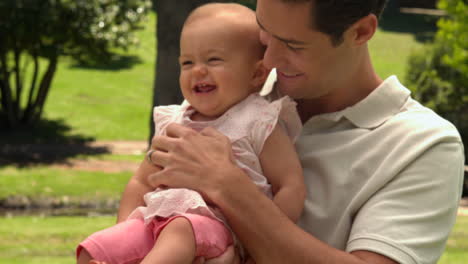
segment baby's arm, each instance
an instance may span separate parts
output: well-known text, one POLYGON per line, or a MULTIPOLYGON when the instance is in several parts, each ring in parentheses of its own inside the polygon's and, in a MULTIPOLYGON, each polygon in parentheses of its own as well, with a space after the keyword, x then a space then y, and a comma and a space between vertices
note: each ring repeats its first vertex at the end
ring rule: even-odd
POLYGON ((117 222, 121 222, 125 220, 133 210, 139 206, 145 205, 143 198, 144 194, 154 190, 148 182, 148 175, 152 174, 160 170, 160 168, 152 164, 145 158, 141 163, 139 167, 126 186, 121 199, 119 209, 118 215, 117 222))
POLYGON ((293 144, 282 128, 277 124, 270 136, 266 140, 259 158, 264 174, 272 186, 273 195, 274 195, 273 201, 293 222, 297 222, 302 212, 306 195, 306 188, 304 182, 301 165, 293 144))

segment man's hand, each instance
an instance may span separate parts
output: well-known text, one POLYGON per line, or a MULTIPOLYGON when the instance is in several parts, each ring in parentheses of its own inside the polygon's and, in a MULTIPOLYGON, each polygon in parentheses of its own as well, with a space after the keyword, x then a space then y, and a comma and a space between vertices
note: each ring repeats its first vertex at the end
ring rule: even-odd
POLYGON ((236 253, 235 250, 234 246, 229 246, 223 254, 215 258, 210 259, 206 260, 202 257, 200 257, 196 258, 192 264, 238 264, 242 263, 240 261, 239 254, 236 253))
POLYGON ((233 162, 231 146, 230 140, 224 135, 212 128, 206 128, 199 133, 191 129, 178 124, 171 124, 166 128, 167 136, 155 136, 152 143, 152 147, 155 151, 152 154, 152 159, 156 165, 162 167, 162 170, 149 176, 149 182, 153 187, 164 186, 175 188, 187 188, 195 190, 199 192, 209 201, 217 191, 219 191, 229 180, 229 170, 239 170, 233 162))

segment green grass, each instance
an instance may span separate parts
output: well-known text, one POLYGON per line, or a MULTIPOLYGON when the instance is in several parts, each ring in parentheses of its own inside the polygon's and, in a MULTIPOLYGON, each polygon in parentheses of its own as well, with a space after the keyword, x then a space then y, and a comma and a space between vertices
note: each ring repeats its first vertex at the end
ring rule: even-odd
POLYGON ((62 264, 75 263, 74 252, 78 243, 84 239, 88 235, 96 231, 112 225, 115 221, 115 216, 107 216, 105 217, 95 217, 91 218, 85 217, 24 217, 0 218, 0 253, 0 264, 11 264, 15 263, 28 264, 44 263, 53 264, 62 264))
POLYGON ((407 69, 408 56, 415 50, 419 49, 427 42, 431 41, 435 33, 436 29, 435 24, 438 18, 434 16, 413 14, 393 13, 384 13, 378 30, 373 38, 369 43, 369 47, 373 64, 377 72, 382 78, 386 78, 391 75, 397 75, 400 81, 404 81, 407 69))
POLYGON ((42 166, 23 168, 16 168, 11 166, 0 169, 0 199, 10 196, 15 196, 19 195, 29 197, 49 197, 56 198, 67 197, 73 200, 80 199, 89 201, 99 199, 103 200, 108 199, 118 199, 132 173, 133 172, 112 173, 94 172, 57 169, 42 166))
POLYGON ((439 262, 439 264, 466 264, 468 261, 468 216, 459 216, 456 223, 454 228, 448 240, 446 249, 444 253, 439 262))
POLYGON ((140 40, 140 45, 136 47, 131 47, 123 60, 117 62, 116 65, 92 67, 84 66, 80 67, 74 62, 66 58, 61 59, 45 109, 45 118, 55 120, 64 120, 71 128, 70 134, 94 137, 98 140, 115 140, 119 139, 134 140, 145 140, 149 132, 149 120, 152 101, 154 73, 155 52, 155 14, 151 13, 147 22, 145 22, 144 29, 137 34, 140 40), (132 61, 136 61, 133 65, 132 61))
MULTIPOLYGON (((74 256, 74 252, 76 245, 88 235, 96 231, 114 224, 115 217, 111 216, 104 217, 24 217, 0 218, 0 237, 5 238, 0 240, 0 264, 10 264, 15 263, 28 264, 45 263, 62 264, 75 263, 74 256)), ((464 264, 468 258, 468 216, 459 216, 453 232, 449 239, 447 249, 438 264, 464 264)))
POLYGON ((91 160, 96 160, 117 161, 129 161, 139 163, 145 158, 145 153, 141 154, 130 154, 126 155, 118 154, 102 154, 90 156, 91 155, 81 155, 81 154, 74 157, 74 159, 91 160))
POLYGON ((369 47, 374 67, 379 76, 384 79, 392 75, 397 75, 400 81, 403 81, 406 74, 406 68, 408 57, 412 51, 422 47, 424 45, 417 41, 414 35, 409 33, 398 33, 378 30, 373 39, 369 42, 369 47))

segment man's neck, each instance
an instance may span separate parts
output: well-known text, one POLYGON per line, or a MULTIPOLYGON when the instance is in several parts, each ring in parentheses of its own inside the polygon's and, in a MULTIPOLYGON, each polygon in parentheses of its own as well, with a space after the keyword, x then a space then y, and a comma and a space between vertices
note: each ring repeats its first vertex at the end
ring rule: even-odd
POLYGON ((372 70, 367 70, 356 75, 362 77, 350 80, 341 84, 337 84, 335 88, 328 94, 318 98, 308 99, 300 99, 296 100, 297 104, 297 108, 302 121, 304 123, 312 117, 316 115, 340 111, 356 104, 365 98, 382 83, 382 79, 372 70))

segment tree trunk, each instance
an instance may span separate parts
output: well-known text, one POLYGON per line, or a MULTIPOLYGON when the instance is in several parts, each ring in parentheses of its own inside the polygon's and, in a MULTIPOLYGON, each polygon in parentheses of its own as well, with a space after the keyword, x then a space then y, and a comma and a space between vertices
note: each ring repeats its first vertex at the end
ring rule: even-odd
MULTIPOLYGON (((203 4, 215 1, 206 0, 154 0, 153 2, 157 15, 156 30, 157 48, 155 78, 153 92, 153 106, 174 104, 178 104, 182 102, 183 98, 179 88, 179 67, 178 62, 180 33, 185 19, 193 9, 203 4)), ((149 141, 150 143, 154 133, 154 126, 152 114, 150 120, 150 134, 149 141)), ((229 1, 216 1, 217 2, 231 2, 229 1)))
POLYGON ((38 121, 42 114, 43 110, 51 85, 54 76, 57 68, 58 56, 53 57, 49 58, 48 66, 46 71, 42 77, 37 94, 30 111, 23 116, 22 122, 29 125, 34 123, 38 121))
POLYGON ((10 128, 16 125, 18 120, 14 114, 14 105, 13 98, 11 93, 10 78, 10 73, 8 70, 8 59, 5 52, 0 55, 0 66, 1 72, 0 81, 0 85, 1 109, 2 107, 5 114, 7 128, 8 127, 10 128))

